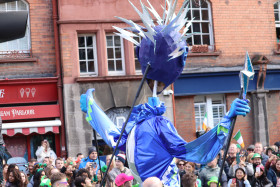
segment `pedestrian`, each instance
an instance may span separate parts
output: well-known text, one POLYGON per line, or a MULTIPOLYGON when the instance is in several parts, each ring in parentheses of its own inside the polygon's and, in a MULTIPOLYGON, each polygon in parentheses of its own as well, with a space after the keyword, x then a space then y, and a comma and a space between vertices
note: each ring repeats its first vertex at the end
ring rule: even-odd
POLYGON ((254 153, 253 157, 251 159, 253 162, 254 175, 255 175, 256 169, 257 166, 262 165, 262 158, 260 154, 258 153, 254 153))
POLYGON ((21 171, 20 173, 23 185, 23 187, 27 187, 27 185, 29 182, 27 176, 24 172, 21 171))
MULTIPOLYGON (((84 168, 88 168, 92 166, 93 165, 97 165, 97 170, 99 170, 100 166, 99 168, 99 163, 97 150, 95 146, 88 148, 88 157, 82 160, 79 166, 79 169, 84 168)), ((101 169, 104 165, 106 164, 104 162, 100 160, 101 169)), ((97 175, 97 172, 96 173, 97 175)))
POLYGON ((37 158, 37 161, 41 163, 44 161, 45 157, 49 157, 51 161, 52 159, 53 161, 57 159, 57 157, 55 153, 50 147, 49 142, 45 139, 41 141, 41 146, 39 146, 35 154, 36 154, 37 158))
POLYGON ((266 176, 266 174, 265 169, 263 165, 260 165, 256 167, 259 168, 255 173, 255 177, 254 177, 251 185, 254 187, 272 187, 273 185, 273 184, 266 176))
POLYGON ((261 155, 262 159, 262 164, 264 167, 266 163, 269 158, 268 156, 264 154, 263 150, 263 146, 261 142, 257 142, 256 144, 255 142, 255 146, 254 153, 257 153, 261 155))
POLYGON ((126 158, 127 157, 123 154, 118 154, 115 158, 116 167, 111 170, 109 174, 110 181, 113 182, 114 182, 116 178, 119 174, 124 173, 129 176, 132 176, 130 169, 124 166, 126 158))
POLYGON ((23 187, 23 183, 20 172, 18 171, 20 170, 14 169, 10 170, 12 171, 8 171, 7 175, 8 175, 7 181, 5 185, 5 187, 23 187))
POLYGON ((255 146, 254 145, 250 145, 247 149, 247 153, 249 156, 250 153, 254 153, 255 146))
POLYGON ((28 175, 28 180, 30 181, 33 175, 33 169, 35 164, 37 160, 33 158, 29 160, 28 165, 28 173, 27 177, 28 175))
POLYGON ((186 173, 192 173, 196 175, 196 182, 198 187, 202 186, 201 185, 201 181, 200 178, 199 180, 197 176, 198 174, 195 169, 195 163, 191 162, 186 162, 185 165, 185 169, 186 173))
POLYGON ((64 165, 64 162, 62 158, 58 157, 55 161, 55 167, 59 170, 61 170, 64 165))
POLYGON ((235 178, 230 179, 228 183, 228 187, 251 187, 250 183, 247 179, 247 176, 244 169, 242 168, 237 168, 235 172, 235 176, 234 176, 235 178))
POLYGON ((238 168, 242 168, 245 171, 246 175, 252 177, 254 175, 254 171, 253 166, 252 164, 245 161, 246 159, 245 155, 239 155, 240 161, 239 165, 238 163, 237 165, 237 161, 234 161, 232 165, 230 166, 229 173, 230 178, 231 178, 235 177, 236 173, 236 171, 238 168))
POLYGON ((4 164, 3 167, 3 178, 2 185, 4 186, 6 182, 7 178, 6 178, 8 170, 9 165, 8 164, 4 164))
POLYGON ((146 179, 143 183, 143 187, 162 187, 163 185, 159 178, 155 177, 150 177, 146 179))
MULTIPOLYGON (((213 161, 209 162, 201 171, 198 176, 201 181, 202 185, 202 187, 207 187, 208 185, 208 181, 210 181, 211 177, 215 176, 217 177, 219 176, 220 168, 217 164, 217 156, 213 161)), ((221 183, 223 187, 226 187, 227 185, 227 177, 224 171, 223 171, 221 179, 221 183)))
POLYGON ((41 169, 38 169, 35 173, 33 177, 34 184, 33 187, 39 187, 42 179, 45 175, 45 172, 43 168, 39 168, 41 169))
POLYGON ((67 187, 68 185, 66 178, 66 175, 62 173, 56 173, 52 175, 51 178, 51 183, 52 187, 65 187, 63 186, 67 187))
POLYGON ((181 186, 184 187, 198 187, 196 180, 197 176, 192 172, 188 172, 182 176, 181 182, 181 186))
POLYGON ((280 187, 280 159, 278 158, 275 164, 271 166, 267 174, 267 178, 273 183, 273 186, 278 187, 280 187))
POLYGON ((76 178, 75 181, 75 186, 78 187, 92 187, 92 185, 91 181, 88 177, 82 176, 80 176, 76 178))
POLYGON ((124 173, 122 173, 118 175, 115 180, 115 183, 117 187, 131 187, 132 185, 132 181, 134 178, 133 176, 129 176, 124 173))

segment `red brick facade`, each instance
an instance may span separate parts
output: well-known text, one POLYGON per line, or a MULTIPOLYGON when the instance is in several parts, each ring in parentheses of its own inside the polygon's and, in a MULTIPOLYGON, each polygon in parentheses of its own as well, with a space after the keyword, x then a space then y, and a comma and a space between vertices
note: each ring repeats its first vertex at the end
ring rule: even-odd
MULTIPOLYGON (((277 48, 276 32, 273 5, 276 1, 272 0, 264 1, 222 0, 212 0, 208 1, 211 5, 215 51, 219 54, 216 56, 202 56, 189 54, 186 64, 187 68, 206 68, 205 73, 212 68, 219 67, 223 68, 240 66, 244 63, 245 52, 248 51, 251 57, 257 54, 265 55, 269 60, 269 64, 280 65, 280 56, 274 53, 277 48)), ((195 139, 194 100, 194 96, 186 97, 175 97, 176 119, 176 127, 181 136, 188 141, 195 139)), ((273 145, 276 141, 280 141, 279 135, 280 129, 280 95, 279 91, 269 91, 267 94, 267 105, 269 136, 269 143, 273 145)), ((238 117, 234 131, 234 135, 240 129, 246 146, 255 142, 253 125, 254 125, 253 107, 251 113, 245 117, 238 117)), ((230 103, 239 95, 237 94, 225 94, 227 110, 230 108, 230 103)), ((252 95, 248 93, 248 97, 252 102, 252 95)), ((257 73, 254 78, 257 79, 257 73)), ((178 4, 182 4, 183 0, 178 4)))
POLYGON ((0 63, 1 71, 1 76, 14 77, 12 76, 21 77, 40 77, 42 73, 49 76, 55 76, 56 69, 55 66, 55 60, 54 37, 53 31, 52 12, 52 1, 36 0, 29 0, 25 2, 29 3, 29 20, 30 26, 31 54, 31 58, 19 59, 16 61, 12 59, 1 59, 0 63))

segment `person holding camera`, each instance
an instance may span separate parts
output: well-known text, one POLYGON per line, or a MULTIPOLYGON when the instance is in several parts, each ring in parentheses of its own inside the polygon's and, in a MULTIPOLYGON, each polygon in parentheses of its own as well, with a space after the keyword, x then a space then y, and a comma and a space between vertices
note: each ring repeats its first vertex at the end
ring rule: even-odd
MULTIPOLYGON (((82 160, 79 166, 79 171, 82 168, 88 169, 86 168, 92 167, 96 168, 97 167, 96 171, 96 175, 97 175, 97 171, 98 171, 100 167, 99 168, 99 163, 97 150, 95 146, 88 148, 88 157, 82 160)), ((105 167, 105 163, 104 162, 100 160, 101 169, 104 165, 105 167)))
POLYGON ((43 163, 44 160, 47 156, 52 162, 53 160, 52 164, 54 165, 54 161, 57 159, 57 155, 55 153, 51 148, 49 143, 48 140, 44 139, 41 143, 41 146, 39 146, 35 153, 37 157, 37 161, 41 163, 43 163))

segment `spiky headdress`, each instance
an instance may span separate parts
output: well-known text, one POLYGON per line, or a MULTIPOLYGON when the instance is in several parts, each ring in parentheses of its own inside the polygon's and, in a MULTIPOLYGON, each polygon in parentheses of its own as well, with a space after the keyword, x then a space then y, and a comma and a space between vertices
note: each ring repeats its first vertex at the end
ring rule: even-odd
POLYGON ((147 75, 147 80, 156 80, 163 83, 165 88, 176 80, 182 71, 184 67, 188 49, 185 41, 188 37, 187 32, 191 23, 187 18, 188 7, 187 5, 188 1, 184 2, 177 15, 175 14, 175 10, 178 0, 166 0, 162 17, 160 16, 148 0, 149 7, 147 7, 140 1, 143 13, 141 12, 129 1, 132 6, 140 17, 145 27, 143 27, 130 20, 124 18, 118 17, 117 18, 131 26, 131 27, 123 29, 118 27, 112 26, 120 33, 114 33, 133 43, 137 46, 136 52, 143 72, 146 68, 147 64, 151 63, 151 68, 147 75), (138 36, 142 37, 141 43, 139 43, 133 38, 138 36), (149 10, 156 19, 157 25, 154 22, 149 12, 149 10), (182 30, 185 25, 187 26, 182 30))

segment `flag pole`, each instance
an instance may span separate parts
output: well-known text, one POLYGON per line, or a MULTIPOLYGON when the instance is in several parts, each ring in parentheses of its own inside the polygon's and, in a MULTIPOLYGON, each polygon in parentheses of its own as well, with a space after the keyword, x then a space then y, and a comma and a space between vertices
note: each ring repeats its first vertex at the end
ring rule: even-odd
MULTIPOLYGON (((230 143, 233 133, 233 132, 235 125, 237 117, 238 116, 235 116, 232 121, 229 133, 229 136, 227 140, 226 149, 224 153, 222 164, 221 168, 220 169, 218 180, 218 187, 219 185, 220 184, 223 171, 224 165, 226 160, 226 156, 228 153, 228 151, 230 143)), ((239 99, 242 99, 243 92, 243 88, 242 87, 239 93, 239 99)))
POLYGON ((111 158, 106 171, 103 178, 102 179, 100 187, 105 186, 105 179, 108 173, 109 168, 116 153, 116 151, 120 142, 121 139, 124 132, 129 119, 133 109, 139 96, 143 86, 145 80, 147 76, 147 74, 150 68, 150 63, 148 63, 139 86, 135 97, 133 103, 131 107, 127 118, 122 128, 121 133, 115 147, 111 158))

